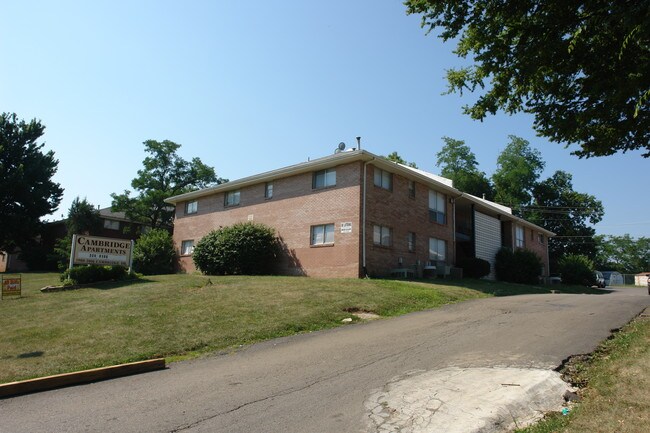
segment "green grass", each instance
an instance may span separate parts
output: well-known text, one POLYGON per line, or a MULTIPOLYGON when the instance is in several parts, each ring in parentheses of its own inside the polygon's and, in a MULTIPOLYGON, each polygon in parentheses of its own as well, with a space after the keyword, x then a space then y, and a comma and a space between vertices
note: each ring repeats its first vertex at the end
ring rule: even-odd
POLYGON ((388 280, 316 279, 300 277, 269 277, 174 275, 145 277, 138 281, 107 283, 64 292, 42 293, 38 290, 44 286, 58 283, 58 274, 23 274, 23 297, 2 300, 0 307, 0 383, 157 357, 165 357, 170 361, 196 356, 205 353, 229 349, 267 339, 339 326, 343 318, 354 317, 345 310, 354 309, 374 312, 384 317, 398 315, 480 297, 527 293, 548 293, 549 287, 525 286, 474 280, 446 281, 442 284, 388 280))
POLYGON ((575 365, 573 381, 587 385, 580 391, 584 399, 566 416, 554 413, 535 425, 517 432, 524 433, 579 432, 628 432, 633 433, 647 431, 650 427, 650 357, 650 317, 641 317, 626 326, 612 338, 601 344, 588 361, 575 365))

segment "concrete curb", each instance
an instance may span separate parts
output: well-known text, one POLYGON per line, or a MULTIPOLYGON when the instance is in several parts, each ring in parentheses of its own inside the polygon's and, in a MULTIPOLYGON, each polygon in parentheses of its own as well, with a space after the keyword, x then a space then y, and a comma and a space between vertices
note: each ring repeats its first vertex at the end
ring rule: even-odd
POLYGON ((150 360, 117 365, 81 371, 50 376, 22 381, 0 384, 0 399, 34 392, 38 392, 58 388, 104 380, 158 370, 165 368, 165 358, 159 358, 150 360))

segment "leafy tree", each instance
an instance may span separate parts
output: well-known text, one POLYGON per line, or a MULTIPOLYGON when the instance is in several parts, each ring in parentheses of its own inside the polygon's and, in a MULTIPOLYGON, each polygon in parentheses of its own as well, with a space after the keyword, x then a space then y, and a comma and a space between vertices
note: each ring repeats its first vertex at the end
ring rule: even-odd
POLYGON ((537 184, 533 187, 534 204, 523 209, 523 216, 530 221, 558 235, 550 240, 548 245, 550 264, 553 270, 561 257, 567 255, 584 255, 591 260, 595 259, 596 247, 593 238, 596 230, 590 226, 601 221, 604 215, 604 209, 602 203, 593 196, 585 193, 580 193, 573 190, 572 174, 562 171, 556 171, 551 177, 537 184))
POLYGON ((436 154, 437 158, 437 166, 441 167, 441 176, 451 179, 457 189, 479 197, 484 197, 491 201, 494 197, 494 190, 489 180, 484 173, 479 170, 475 154, 471 150, 462 140, 457 140, 447 137, 442 137, 445 144, 441 150, 436 154))
POLYGON ((417 169, 417 165, 413 162, 408 162, 401 157, 396 151, 395 151, 385 157, 388 159, 388 160, 417 169))
POLYGON ((534 115, 534 127, 539 134, 559 143, 576 144, 581 148, 573 153, 581 157, 603 156, 635 149, 645 150, 644 157, 650 157, 650 8, 647 1, 619 1, 605 0, 545 2, 532 0, 511 2, 471 0, 405 0, 408 14, 423 14, 422 26, 436 33, 444 41, 457 41, 455 53, 462 58, 470 58, 475 64, 447 71, 449 93, 485 89, 475 103, 464 108, 465 113, 479 120, 500 110, 510 113, 523 111, 534 115))
POLYGON ((520 215, 520 206, 530 204, 532 197, 532 192, 545 165, 540 153, 537 149, 531 148, 529 142, 522 138, 510 135, 510 142, 497 158, 497 168, 492 177, 495 189, 495 200, 513 208, 515 214, 520 215))
POLYGON ((254 275, 272 273, 278 252, 278 242, 273 229, 261 224, 248 222, 239 223, 212 231, 202 238, 195 247, 193 253, 193 259, 198 269, 205 274, 215 275, 232 274, 254 275))
POLYGON ((78 234, 93 235, 98 234, 102 227, 102 221, 100 217, 99 211, 95 206, 88 202, 86 198, 82 200, 78 197, 76 197, 71 204, 66 221, 66 226, 68 234, 78 234))
POLYGON ((76 197, 71 204, 65 221, 66 229, 66 236, 56 241, 52 255, 58 264, 58 268, 62 270, 68 267, 70 258, 72 238, 73 234, 96 235, 101 231, 101 220, 98 209, 86 200, 86 198, 82 199, 76 197))
POLYGON ((173 264, 176 256, 172 237, 168 231, 164 229, 153 229, 140 237, 135 244, 133 254, 133 266, 134 270, 145 275, 164 274, 168 274, 173 272, 173 264))
POLYGON ((64 190, 59 185, 51 180, 57 170, 58 164, 53 151, 42 152, 43 144, 37 144, 37 140, 43 135, 45 127, 38 121, 34 119, 28 123, 23 120, 18 120, 16 114, 2 113, 0 117, 0 210, 0 250, 14 252, 16 248, 25 247, 39 232, 41 227, 40 218, 57 210, 64 190))
POLYGON ((143 169, 137 171, 138 176, 132 180, 131 185, 138 195, 131 197, 129 189, 122 194, 112 193, 112 211, 124 211, 126 216, 131 220, 144 223, 154 228, 169 228, 172 224, 174 208, 164 202, 166 198, 193 190, 206 187, 214 183, 218 184, 228 181, 217 177, 213 168, 203 164, 200 159, 195 157, 191 161, 187 161, 176 154, 181 145, 168 140, 160 142, 153 140, 148 140, 143 143, 148 156, 143 161, 143 169))
POLYGON ((602 235, 594 237, 597 249, 596 262, 599 269, 606 270, 614 270, 624 273, 634 274, 646 271, 650 271, 650 238, 646 237, 633 238, 628 234, 621 236, 602 235))

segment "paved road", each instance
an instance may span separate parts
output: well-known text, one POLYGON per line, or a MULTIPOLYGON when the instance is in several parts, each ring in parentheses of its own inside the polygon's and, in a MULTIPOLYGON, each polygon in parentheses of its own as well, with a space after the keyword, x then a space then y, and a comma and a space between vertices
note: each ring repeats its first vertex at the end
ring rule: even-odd
POLYGON ((87 385, 0 400, 0 432, 360 432, 369 430, 364 401, 394 379, 414 370, 431 371, 451 366, 468 367, 500 366, 554 368, 571 354, 589 352, 614 329, 626 323, 650 304, 646 290, 626 289, 603 295, 534 295, 476 300, 425 312, 322 332, 280 339, 252 346, 236 353, 173 364, 167 370, 87 385))

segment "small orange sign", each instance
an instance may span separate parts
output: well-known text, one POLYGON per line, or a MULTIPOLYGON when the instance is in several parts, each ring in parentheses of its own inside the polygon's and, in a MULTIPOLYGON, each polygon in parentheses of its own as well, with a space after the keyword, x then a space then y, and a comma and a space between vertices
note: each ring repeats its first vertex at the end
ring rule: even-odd
POLYGON ((16 276, 8 277, 2 276, 2 298, 9 296, 21 296, 21 276, 16 276))

